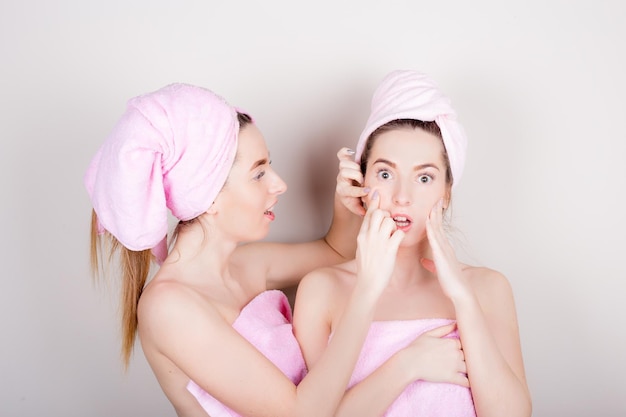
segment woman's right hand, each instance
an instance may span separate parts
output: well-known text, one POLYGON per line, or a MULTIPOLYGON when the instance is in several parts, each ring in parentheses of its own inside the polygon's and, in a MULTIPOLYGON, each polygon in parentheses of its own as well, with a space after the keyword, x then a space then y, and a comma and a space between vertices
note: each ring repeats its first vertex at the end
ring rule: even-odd
POLYGON ((388 283, 394 269, 397 251, 405 233, 398 229, 389 212, 380 209, 380 198, 374 189, 357 238, 357 246, 356 257, 358 282, 357 286, 361 285, 373 291, 376 296, 380 295, 388 283))
POLYGON ((469 387, 469 383, 464 355, 461 342, 458 338, 444 337, 455 330, 457 324, 454 323, 438 327, 423 333, 401 352, 405 355, 405 369, 411 369, 415 380, 423 380, 433 382, 444 382, 469 387))
POLYGON ((344 147, 338 151, 337 156, 339 163, 339 171, 337 178, 336 191, 345 207, 353 213, 362 216, 367 212, 362 203, 361 198, 367 195, 369 190, 362 186, 363 182, 363 177, 359 165, 353 159, 354 151, 344 147))

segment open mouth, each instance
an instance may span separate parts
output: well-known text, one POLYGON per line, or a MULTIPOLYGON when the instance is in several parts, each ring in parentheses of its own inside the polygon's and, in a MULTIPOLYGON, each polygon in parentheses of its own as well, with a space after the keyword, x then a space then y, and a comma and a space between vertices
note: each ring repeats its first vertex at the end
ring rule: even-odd
POLYGON ((264 215, 270 219, 270 220, 274 220, 275 216, 274 211, 273 213, 274 206, 271 206, 271 207, 267 209, 264 211, 264 215))
POLYGON ((405 216, 397 215, 399 216, 394 216, 393 219, 396 224, 398 228, 402 229, 410 226, 412 222, 410 219, 405 216))

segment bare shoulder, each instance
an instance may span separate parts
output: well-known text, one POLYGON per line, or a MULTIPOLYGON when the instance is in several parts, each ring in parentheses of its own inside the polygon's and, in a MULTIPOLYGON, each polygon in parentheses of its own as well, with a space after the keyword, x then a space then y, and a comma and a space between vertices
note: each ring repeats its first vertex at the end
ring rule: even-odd
POLYGON ((179 323, 183 322, 191 325, 199 320, 203 320, 205 325, 212 321, 223 321, 219 311, 196 290, 189 286, 174 280, 160 280, 150 283, 144 290, 140 298, 137 309, 138 322, 140 332, 151 334, 174 331, 179 327, 179 323))
POLYGON ((463 270, 482 307, 489 309, 500 310, 500 306, 507 304, 512 304, 513 300, 513 295, 512 288, 508 279, 504 274, 496 270, 486 267, 471 266, 465 265, 463 270))
POLYGON ((319 268, 306 274, 298 286, 296 294, 296 300, 294 308, 294 318, 297 322, 303 317, 316 317, 321 320, 320 315, 324 315, 329 321, 337 312, 342 310, 345 301, 353 285, 354 279, 354 261, 349 261, 341 264, 319 268))
POLYGON ((355 265, 354 259, 346 262, 330 266, 322 267, 314 270, 305 275, 300 283, 298 290, 309 291, 315 290, 316 292, 321 291, 331 293, 344 289, 353 285, 355 275, 354 271, 355 265))

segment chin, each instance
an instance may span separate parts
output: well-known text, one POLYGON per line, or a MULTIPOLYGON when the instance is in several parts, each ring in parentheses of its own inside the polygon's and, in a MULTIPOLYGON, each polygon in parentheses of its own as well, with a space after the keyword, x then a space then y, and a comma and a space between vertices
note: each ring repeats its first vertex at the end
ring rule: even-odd
POLYGON ((410 235, 406 234, 408 235, 405 235, 400 243, 400 247, 413 247, 419 245, 423 240, 424 239, 419 239, 414 236, 410 235))
POLYGON ((269 231, 270 231, 269 225, 259 229, 255 235, 251 240, 256 241, 264 239, 269 235, 269 231))

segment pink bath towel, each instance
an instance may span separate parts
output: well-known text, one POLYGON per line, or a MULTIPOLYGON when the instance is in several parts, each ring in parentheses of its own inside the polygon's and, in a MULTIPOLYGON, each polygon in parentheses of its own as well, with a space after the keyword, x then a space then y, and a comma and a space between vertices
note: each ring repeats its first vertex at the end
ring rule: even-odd
POLYGON ((198 216, 210 207, 224 184, 235 158, 239 127, 236 109, 215 93, 202 87, 179 83, 174 83, 155 91, 132 98, 128 102, 126 110, 92 160, 84 176, 84 182, 98 219, 100 232, 108 231, 130 250, 138 251, 152 249, 160 263, 167 256, 166 237, 168 230, 168 208, 178 220, 189 220, 198 216))
POLYGON ((412 70, 396 70, 387 74, 375 90, 371 103, 371 112, 357 143, 355 159, 359 164, 368 139, 375 130, 389 122, 401 119, 410 119, 424 121, 435 121, 440 129, 449 160, 453 178, 453 187, 460 182, 465 163, 467 143, 467 138, 448 97, 440 90, 436 82, 424 73, 412 70))
MULTIPOLYGON (((272 362, 296 385, 302 380, 306 373, 306 366, 298 343, 292 331, 292 313, 287 298, 284 293, 278 290, 269 290, 258 295, 244 307, 232 326, 272 362)), ((221 403, 192 381, 189 381, 187 388, 194 396, 211 417, 227 417, 240 416, 238 414, 221 403)))
MULTIPOLYGON (((423 381, 415 381, 406 388, 387 410, 383 416, 388 417, 476 417, 473 401, 470 389, 458 385, 423 381)), ((416 320, 382 321, 373 321, 348 387, 353 386, 368 376, 394 354, 414 341, 416 337, 427 331, 454 322, 447 319, 420 319, 416 320)), ((456 331, 445 337, 458 337, 456 331)))

